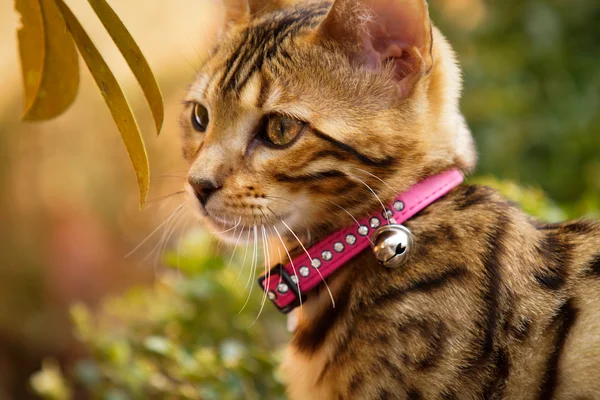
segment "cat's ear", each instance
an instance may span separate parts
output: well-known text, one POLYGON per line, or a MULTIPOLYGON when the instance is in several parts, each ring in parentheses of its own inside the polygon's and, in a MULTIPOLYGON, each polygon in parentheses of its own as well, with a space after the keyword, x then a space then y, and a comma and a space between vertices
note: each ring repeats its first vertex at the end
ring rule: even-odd
POLYGON ((335 41, 357 61, 365 64, 369 69, 376 70, 387 64, 392 68, 399 85, 400 92, 405 95, 411 91, 418 79, 429 72, 433 66, 432 45, 432 29, 426 0, 335 0, 328 14, 318 28, 316 34, 319 41, 335 41))
POLYGON ((225 17, 227 25, 231 25, 248 23, 251 18, 282 8, 284 4, 284 0, 223 0, 223 4, 225 8, 225 17))

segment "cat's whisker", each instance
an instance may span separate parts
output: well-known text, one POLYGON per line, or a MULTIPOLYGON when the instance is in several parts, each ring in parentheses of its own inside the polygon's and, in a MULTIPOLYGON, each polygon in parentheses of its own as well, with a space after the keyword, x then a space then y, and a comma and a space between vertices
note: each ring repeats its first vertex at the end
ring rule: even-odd
POLYGON ((378 180, 389 188, 395 193, 396 193, 400 192, 398 190, 394 188, 385 181, 376 175, 370 172, 360 168, 354 167, 349 167, 351 168, 362 172, 365 173, 378 180))
POLYGON ((175 209, 174 209, 168 217, 159 225, 144 239, 134 248, 128 253, 124 257, 127 258, 134 254, 137 250, 141 248, 147 241, 170 221, 176 213, 178 213, 185 205, 186 204, 182 204, 175 209))
POLYGON ((180 256, 182 243, 184 234, 187 232, 191 218, 192 217, 188 214, 179 236, 179 238, 177 242, 177 247, 176 254, 177 252, 176 261, 176 267, 180 276, 181 276, 180 256))
POLYGON ((383 214, 387 220, 388 224, 390 224, 390 222, 386 207, 385 206, 379 197, 376 193, 370 186, 355 175, 351 174, 349 174, 353 176, 353 178, 357 180, 367 187, 377 199, 381 206, 383 211, 383 214))
MULTIPOLYGON (((279 258, 279 260, 282 260, 281 252, 279 247, 277 247, 278 254, 279 258)), ((281 281, 283 280, 281 276, 280 275, 279 283, 283 282, 281 281)), ((302 306, 302 301, 303 300, 299 299, 301 304, 302 306)), ((295 271, 294 269, 294 273, 295 275, 295 271)))
MULTIPOLYGON (((256 269, 258 262, 258 241, 257 226, 255 225, 253 226, 254 236, 254 243, 253 260, 250 274, 244 290, 247 288, 249 283, 254 280, 256 269)), ((250 289, 246 300, 244 304, 239 312, 240 314, 244 310, 250 300, 254 285, 250 285, 250 289)))
MULTIPOLYGON (((226 230, 218 232, 209 232, 213 235, 218 235, 226 233, 231 231, 235 229, 237 230, 237 228, 241 222, 242 221, 242 217, 240 215, 240 218, 236 225, 226 230)), ((228 221, 227 223, 229 223, 228 221)))
MULTIPOLYGON (((310 262, 312 267, 312 258, 305 247, 296 234, 288 225, 283 219, 279 219, 282 223, 290 232, 296 239, 308 257, 310 262)), ((321 278, 322 281, 325 287, 329 294, 332 303, 332 307, 335 308, 335 301, 333 297, 332 293, 324 278, 318 268, 314 268, 317 272, 321 278)))
MULTIPOLYGON (((294 263, 293 264, 293 259, 290 254, 285 243, 282 238, 279 232, 275 226, 273 226, 273 228, 282 244, 290 262, 294 275, 298 276, 297 275, 297 274, 294 263)), ((301 293, 299 282, 299 281, 296 284, 298 291, 298 293, 301 293)), ((302 309, 303 305, 302 300, 302 296, 300 296, 300 308, 302 309)))
POLYGON ((241 275, 242 272, 245 266, 245 263, 247 258, 249 243, 251 231, 250 227, 248 227, 248 232, 246 240, 246 244, 244 253, 243 260, 241 264, 240 269, 237 276, 235 281, 237 282, 237 281, 241 275))
POLYGON ((236 235, 238 226, 240 225, 242 220, 242 216, 241 215, 239 220, 233 228, 233 233, 231 235, 232 237, 236 237, 234 236, 236 235))
POLYGON ((257 262, 257 255, 258 249, 257 244, 258 240, 257 233, 257 226, 255 225, 254 224, 252 229, 254 240, 253 238, 252 247, 252 254, 250 272, 246 283, 244 289, 245 290, 248 288, 252 278, 253 273, 255 266, 255 262, 257 262))
POLYGON ((329 203, 343 211, 352 218, 352 219, 356 224, 357 226, 361 226, 360 225, 359 221, 355 218, 353 214, 352 214, 345 208, 334 202, 330 200, 325 200, 329 203))
MULTIPOLYGON (((265 274, 267 278, 267 283, 270 278, 270 260, 268 244, 266 231, 264 225, 261 225, 263 245, 264 261, 264 266, 265 274)), ((264 308, 266 302, 267 296, 267 292, 263 291, 262 299, 261 302, 261 306, 257 315, 253 322, 248 326, 250 327, 254 325, 258 320, 264 308)))
POLYGON ((181 215, 175 219, 170 230, 165 239, 163 242, 162 249, 160 255, 160 257, 158 257, 158 261, 163 260, 165 251, 172 236, 184 220, 183 216, 184 217, 186 216, 185 211, 179 214, 181 215))
POLYGON ((245 228, 245 224, 243 224, 234 246, 233 250, 226 269, 226 273, 229 269, 231 265, 233 259, 237 250, 239 242, 243 233, 245 228))
MULTIPOLYGON (((168 240, 177 224, 180 220, 184 213, 179 211, 176 216, 172 220, 170 224, 167 224, 166 228, 164 229, 160 239, 156 245, 153 249, 148 255, 149 256, 154 253, 154 261, 153 266, 155 271, 158 266, 159 262, 162 256, 166 247, 168 240)), ((185 209, 180 210, 184 211, 185 209)))
MULTIPOLYGON (((243 231, 243 226, 242 228, 235 245, 231 256, 230 261, 226 269, 226 271, 228 270, 230 265, 231 265, 231 260, 232 260, 235 253, 235 251, 237 247, 237 242, 241 236, 241 234, 243 231)), ((232 236, 235 237, 237 230, 237 225, 233 231, 232 236)), ((240 223, 241 221, 241 216, 240 218, 240 223)))
MULTIPOLYGON (((360 223, 356 218, 352 213, 345 208, 334 202, 330 200, 327 200, 327 202, 337 207, 344 212, 349 215, 356 224, 356 225, 360 227, 360 223)), ((373 243, 373 241, 371 241, 371 238, 367 236, 367 238, 372 245, 373 243)))
POLYGON ((154 262, 152 263, 153 271, 155 276, 157 275, 158 259, 159 254, 164 242, 166 234, 171 231, 174 225, 180 218, 184 214, 180 213, 185 209, 181 208, 176 211, 165 226, 159 239, 153 247, 140 262, 142 264, 146 263, 150 259, 154 256, 154 262))
POLYGON ((180 190, 170 194, 153 199, 147 201, 144 205, 144 209, 157 203, 162 203, 162 202, 172 198, 179 195, 183 194, 186 192, 184 190, 180 190))
POLYGON ((270 250, 269 239, 268 241, 269 236, 267 233, 266 229, 263 229, 265 241, 264 243, 265 243, 267 249, 266 256, 267 256, 266 261, 266 267, 269 271, 270 270, 271 260, 270 254, 270 250))

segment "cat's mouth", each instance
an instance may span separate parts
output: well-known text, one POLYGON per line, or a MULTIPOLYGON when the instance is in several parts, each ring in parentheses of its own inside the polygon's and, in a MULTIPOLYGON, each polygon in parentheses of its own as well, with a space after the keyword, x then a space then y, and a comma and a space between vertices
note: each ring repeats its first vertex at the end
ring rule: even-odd
POLYGON ((234 208, 228 207, 216 198, 205 204, 199 202, 189 185, 186 189, 188 193, 189 204, 201 221, 213 235, 227 242, 240 243, 252 242, 254 240, 262 240, 263 236, 268 237, 287 236, 290 232, 302 224, 302 219, 291 210, 279 209, 275 206, 266 204, 250 203, 239 204, 234 208))
POLYGON ((264 237, 265 239, 279 236, 286 236, 292 228, 289 220, 292 216, 291 213, 279 216, 277 219, 269 220, 258 218, 246 218, 239 216, 228 219, 212 215, 207 211, 204 216, 204 220, 208 223, 210 232, 225 242, 236 243, 251 243, 254 241, 262 241, 264 237))

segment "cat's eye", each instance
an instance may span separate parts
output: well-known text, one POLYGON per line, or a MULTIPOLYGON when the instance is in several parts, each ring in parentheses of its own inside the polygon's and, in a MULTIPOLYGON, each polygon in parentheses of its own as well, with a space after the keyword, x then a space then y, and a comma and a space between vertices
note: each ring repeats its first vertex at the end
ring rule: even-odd
POLYGON ((191 118, 194 129, 200 132, 205 132, 207 128, 209 121, 209 114, 207 109, 203 106, 199 104, 195 104, 193 108, 192 114, 192 118, 191 118))
POLYGON ((275 146, 281 147, 290 144, 302 131, 306 125, 304 122, 293 119, 280 115, 273 115, 268 117, 268 120, 263 135, 263 139, 275 146))

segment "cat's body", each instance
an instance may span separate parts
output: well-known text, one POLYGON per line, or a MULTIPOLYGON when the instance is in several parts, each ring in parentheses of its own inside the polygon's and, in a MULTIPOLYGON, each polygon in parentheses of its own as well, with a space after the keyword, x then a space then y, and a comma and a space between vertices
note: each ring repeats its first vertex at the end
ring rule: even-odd
MULTIPOLYGON (((306 245, 353 222, 351 216, 361 217, 380 206, 371 189, 385 202, 426 177, 454 167, 470 172, 476 161, 470 133, 458 108, 461 78, 450 45, 430 23, 425 0, 336 0, 333 6, 318 3, 278 10, 279 5, 266 2, 229 6, 228 17, 232 24, 191 88, 183 121, 184 156, 190 163, 188 190, 194 206, 206 222, 219 228, 232 243, 271 238, 271 262, 292 248, 300 249, 296 237, 306 245)), ((536 223, 489 189, 465 185, 456 189, 405 223, 415 237, 415 250, 401 269, 384 269, 367 250, 327 280, 337 306, 332 308, 328 291, 310 293, 298 314, 299 322, 283 365, 290 399, 535 399, 539 398, 584 399, 600 398, 600 249, 600 224, 576 222, 553 226, 536 223)))
POLYGON ((600 225, 587 222, 573 222, 556 225, 537 224, 490 189, 464 184, 405 223, 416 239, 416 250, 411 261, 399 271, 379 267, 369 252, 352 261, 330 283, 337 306, 333 310, 328 293, 324 289, 303 307, 304 317, 293 338, 284 367, 291 399, 592 399, 600 397, 600 269, 600 225))

